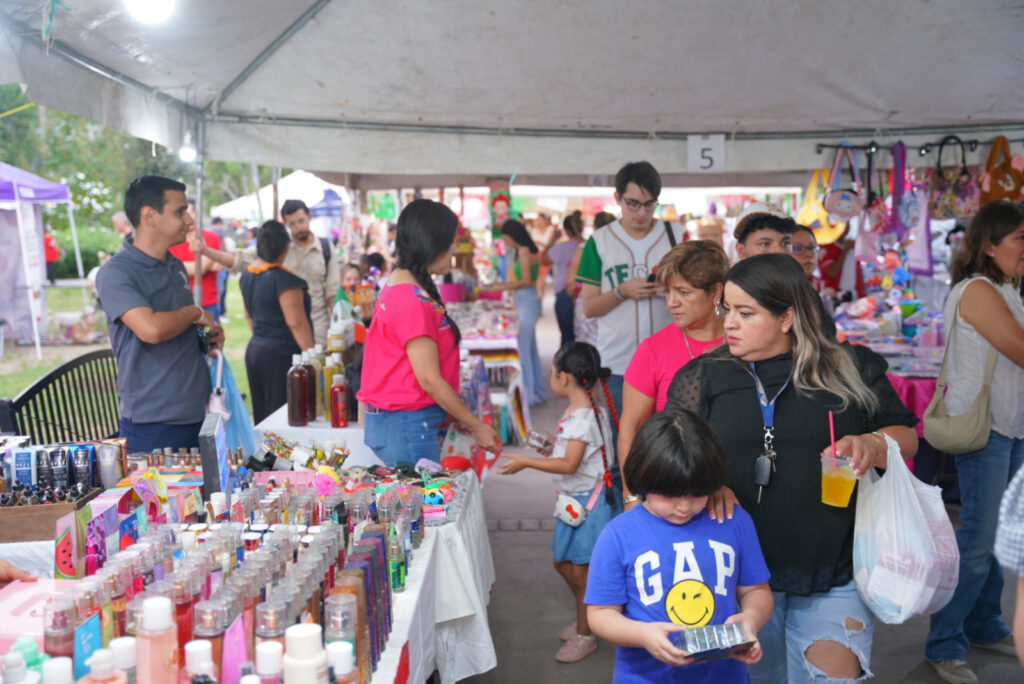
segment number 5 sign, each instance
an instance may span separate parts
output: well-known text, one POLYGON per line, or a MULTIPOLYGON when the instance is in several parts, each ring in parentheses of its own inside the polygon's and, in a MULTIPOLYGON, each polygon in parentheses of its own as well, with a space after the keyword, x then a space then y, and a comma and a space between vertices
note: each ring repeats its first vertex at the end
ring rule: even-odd
POLYGON ((725 134, 711 134, 709 135, 687 135, 688 172, 693 173, 719 173, 725 171, 725 134))

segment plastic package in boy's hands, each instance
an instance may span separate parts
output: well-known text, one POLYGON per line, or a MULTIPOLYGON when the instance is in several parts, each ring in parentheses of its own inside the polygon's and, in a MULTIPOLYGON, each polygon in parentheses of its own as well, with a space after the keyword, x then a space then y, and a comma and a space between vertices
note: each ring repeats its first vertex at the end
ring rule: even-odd
POLYGON ((940 489, 917 480, 909 471, 894 440, 887 439, 889 467, 881 478, 871 469, 861 478, 856 509, 853 548, 854 575, 860 595, 876 617, 889 624, 902 623, 914 615, 935 613, 949 602, 958 583, 959 553, 954 532, 942 501, 940 489))
POLYGON ((689 628, 674 634, 672 638, 673 645, 683 650, 697 662, 707 662, 726 658, 735 653, 742 653, 750 649, 755 642, 746 638, 744 634, 740 622, 731 624, 711 625, 701 627, 689 628))

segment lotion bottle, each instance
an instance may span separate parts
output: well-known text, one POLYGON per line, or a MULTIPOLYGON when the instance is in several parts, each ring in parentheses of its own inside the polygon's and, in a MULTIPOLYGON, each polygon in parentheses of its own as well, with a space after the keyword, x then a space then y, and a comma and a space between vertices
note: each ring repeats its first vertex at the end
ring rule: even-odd
POLYGON ((173 615, 173 605, 171 599, 162 597, 145 598, 143 605, 143 618, 137 636, 138 679, 148 684, 177 684, 179 665, 177 657, 178 647, 176 625, 173 615))
POLYGON ((286 644, 283 660, 284 684, 328 684, 326 655, 322 643, 322 630, 319 624, 306 623, 293 625, 287 629, 285 634, 286 644))
POLYGON ((112 652, 108 649, 99 649, 92 654, 87 663, 90 667, 90 673, 78 680, 78 684, 127 684, 128 680, 125 673, 115 669, 112 652))

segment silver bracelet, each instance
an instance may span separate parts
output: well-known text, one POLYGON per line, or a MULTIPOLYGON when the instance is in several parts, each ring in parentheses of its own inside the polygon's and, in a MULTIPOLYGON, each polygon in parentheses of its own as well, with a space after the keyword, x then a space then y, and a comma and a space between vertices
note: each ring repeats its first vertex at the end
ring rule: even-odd
POLYGON ((625 301, 626 297, 622 294, 620 293, 619 288, 621 284, 620 282, 620 284, 615 286, 613 289, 613 291, 619 301, 625 301))

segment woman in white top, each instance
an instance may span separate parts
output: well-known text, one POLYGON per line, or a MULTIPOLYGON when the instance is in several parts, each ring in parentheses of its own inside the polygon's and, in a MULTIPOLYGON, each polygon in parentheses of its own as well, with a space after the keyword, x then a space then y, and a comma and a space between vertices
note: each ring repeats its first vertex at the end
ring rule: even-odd
POLYGON ((1005 200, 983 206, 970 224, 950 269, 954 287, 947 301, 945 318, 951 341, 948 349, 946 406, 950 416, 966 413, 982 386, 987 353, 991 346, 998 352, 991 384, 992 427, 988 443, 980 450, 955 456, 963 505, 957 539, 961 557, 957 589, 948 606, 932 616, 925 654, 941 678, 948 682, 976 683, 977 679, 964 660, 969 643, 1014 656, 1012 634, 1000 615, 1000 599, 1004 576, 993 554, 999 504, 1004 490, 1024 460, 1024 309, 1018 288, 1024 269, 1024 206, 1005 200), (959 306, 953 308, 960 292, 959 306))

